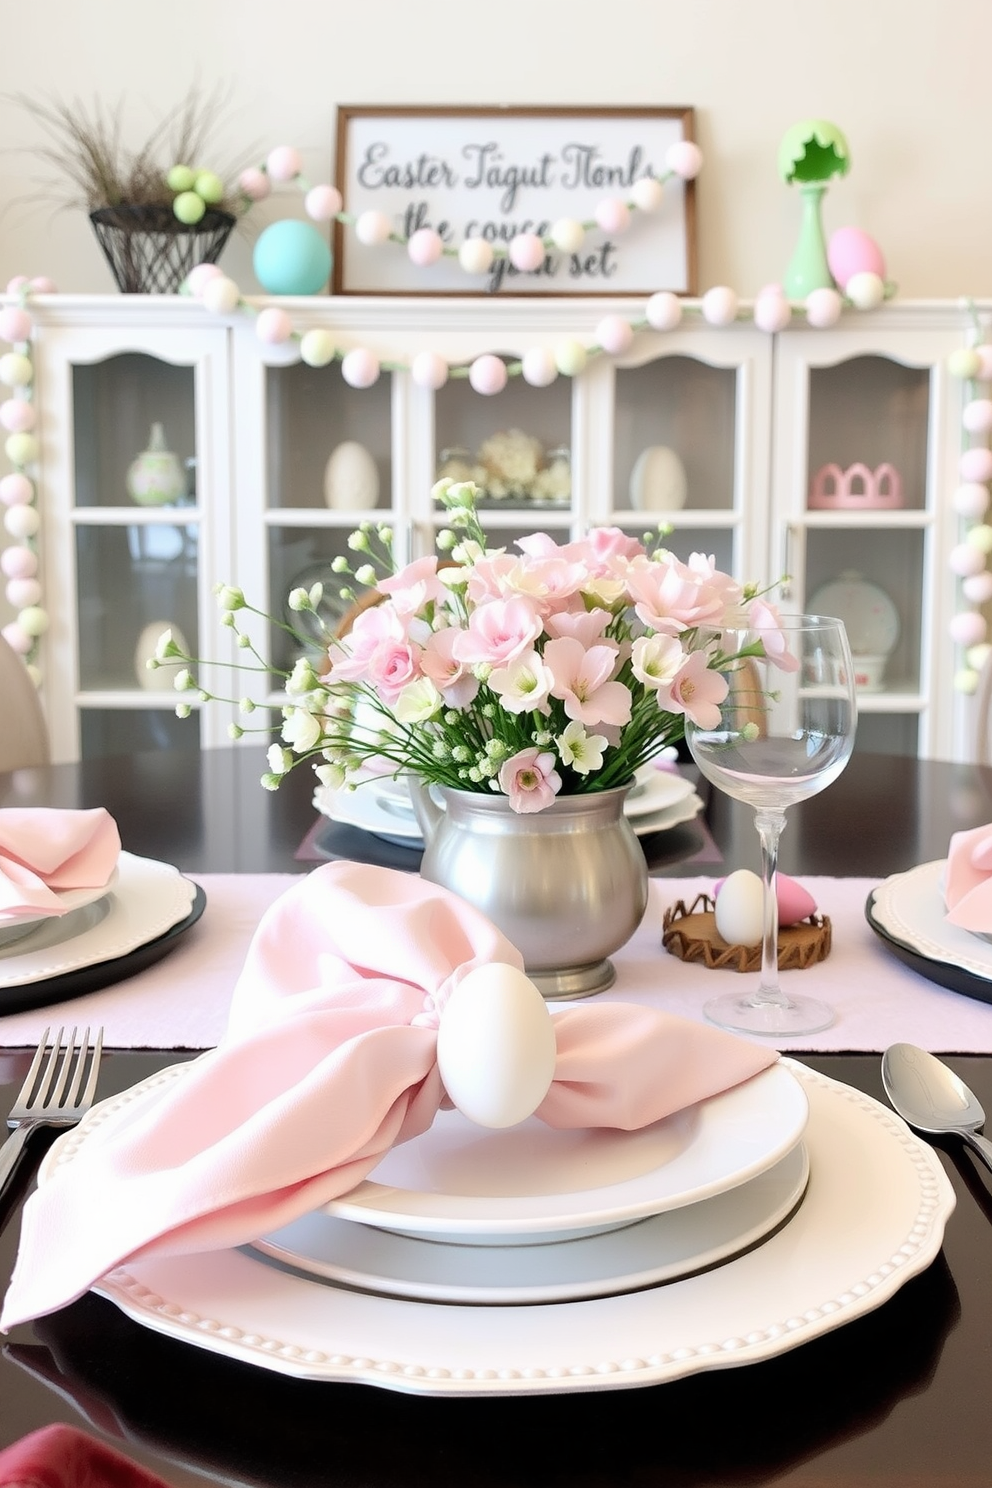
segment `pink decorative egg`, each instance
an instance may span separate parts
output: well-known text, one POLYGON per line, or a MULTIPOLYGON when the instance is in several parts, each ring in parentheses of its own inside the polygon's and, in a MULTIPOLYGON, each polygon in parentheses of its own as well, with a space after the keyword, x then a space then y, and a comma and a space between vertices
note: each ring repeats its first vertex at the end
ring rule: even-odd
POLYGON ((885 262, 880 248, 868 234, 856 227, 846 227, 837 230, 830 236, 827 252, 828 265, 835 281, 844 289, 852 275, 863 272, 872 272, 885 280, 885 262))

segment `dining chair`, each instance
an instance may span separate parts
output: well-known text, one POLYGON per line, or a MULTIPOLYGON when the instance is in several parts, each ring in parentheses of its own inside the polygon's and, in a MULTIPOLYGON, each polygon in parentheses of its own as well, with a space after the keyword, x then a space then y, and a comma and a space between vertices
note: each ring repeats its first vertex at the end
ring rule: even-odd
POLYGON ((0 635, 0 772, 50 763, 50 744, 47 724, 37 690, 20 657, 0 635))

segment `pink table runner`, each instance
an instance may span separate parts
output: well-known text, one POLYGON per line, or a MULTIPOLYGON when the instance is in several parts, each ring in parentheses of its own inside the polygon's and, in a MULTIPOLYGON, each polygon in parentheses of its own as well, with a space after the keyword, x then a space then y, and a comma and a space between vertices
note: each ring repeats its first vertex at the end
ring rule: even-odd
MULTIPOLYGON (((168 957, 150 969, 113 987, 36 1011, 0 1016, 0 1048, 19 1048, 35 1044, 48 1025, 103 1024, 109 1048, 212 1048, 224 1031, 232 991, 260 914, 293 880, 291 875, 194 875, 208 895, 205 915, 168 957)), ((907 969, 888 952, 864 920, 865 899, 877 880, 803 877, 819 907, 833 921, 833 948, 826 962, 804 971, 787 973, 787 986, 801 981, 802 989, 828 1002, 837 1012, 836 1024, 821 1033, 777 1044, 786 1051, 877 1051, 898 1040, 916 1043, 937 1052, 992 1052, 992 1006, 948 991, 907 969)), ((615 958, 618 982, 603 998, 654 1004, 679 1015, 700 1019, 702 1004, 717 990, 729 990, 736 973, 711 971, 670 957, 660 943, 663 910, 680 898, 687 902, 712 885, 712 878, 652 879, 649 906, 639 931, 615 958)))

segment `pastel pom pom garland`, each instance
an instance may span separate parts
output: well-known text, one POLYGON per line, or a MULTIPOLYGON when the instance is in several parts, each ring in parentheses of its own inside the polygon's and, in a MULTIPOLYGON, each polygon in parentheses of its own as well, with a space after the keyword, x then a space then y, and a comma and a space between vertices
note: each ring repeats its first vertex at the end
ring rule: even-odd
POLYGON ((951 505, 961 522, 960 540, 950 551, 947 563, 958 581, 960 601, 949 625, 950 638, 962 653, 953 679, 956 690, 969 695, 977 689, 979 674, 992 654, 988 638, 988 623, 981 609, 992 600, 992 575, 987 566, 992 550, 992 528, 987 519, 992 479, 992 450, 989 446, 992 421, 992 347, 983 341, 983 332, 972 303, 965 301, 973 322, 967 343, 948 358, 948 372, 965 384, 962 418, 962 449, 958 465, 960 481, 951 498, 951 505))
POLYGON ((32 319, 26 304, 30 292, 49 293, 56 287, 47 279, 19 277, 8 285, 8 293, 17 296, 19 303, 0 309, 0 341, 11 347, 0 356, 0 383, 3 389, 0 404, 0 425, 5 433, 4 451, 13 469, 0 479, 4 530, 13 541, 0 554, 0 571, 4 575, 6 599, 16 612, 15 619, 2 628, 3 637, 14 651, 22 656, 36 687, 41 679, 36 660, 39 639, 48 628, 49 618, 42 602, 37 535, 41 525, 37 502, 38 490, 33 474, 39 453, 35 432, 37 417, 33 396, 34 367, 31 352, 32 319))

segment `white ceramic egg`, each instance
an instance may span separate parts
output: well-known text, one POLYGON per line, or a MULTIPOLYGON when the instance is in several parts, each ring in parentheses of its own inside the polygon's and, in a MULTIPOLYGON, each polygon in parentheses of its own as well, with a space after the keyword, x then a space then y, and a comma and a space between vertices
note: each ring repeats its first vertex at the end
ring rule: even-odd
POLYGON ((716 896, 715 905, 716 927, 721 937, 730 945, 752 946, 761 943, 763 932, 763 896, 762 882, 758 875, 745 868, 730 873, 723 882, 716 896))
POLYGON ((629 494, 630 504, 633 509, 647 511, 674 511, 684 507, 687 497, 687 479, 684 465, 675 451, 667 446, 651 446, 643 450, 636 462, 631 475, 629 494))
POLYGON ((367 449, 357 441, 345 441, 337 446, 328 459, 324 475, 324 495, 326 504, 330 509, 345 510, 363 510, 375 507, 379 494, 379 478, 375 461, 367 449))
POLYGON ((141 632, 134 652, 134 668, 138 683, 144 690, 172 692, 176 673, 184 663, 180 662, 166 662, 153 669, 147 667, 148 660, 154 658, 160 637, 167 630, 171 630, 174 641, 188 655, 192 653, 180 629, 168 620, 150 622, 141 632))
POLYGON ((454 988, 441 1014, 437 1042, 437 1060, 443 1084, 454 1105, 471 1121, 489 1128, 504 1128, 517 1124, 533 1114, 548 1091, 555 1073, 556 1047, 553 1021, 547 1004, 532 980, 511 964, 494 962, 474 969, 454 988))

